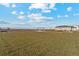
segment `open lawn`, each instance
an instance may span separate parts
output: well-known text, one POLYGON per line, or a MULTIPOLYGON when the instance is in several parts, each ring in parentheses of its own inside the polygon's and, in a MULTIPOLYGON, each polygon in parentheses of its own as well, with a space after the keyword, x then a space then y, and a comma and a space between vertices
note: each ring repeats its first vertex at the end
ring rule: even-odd
POLYGON ((66 55, 64 56, 68 55, 70 56, 71 55, 78 55, 79 57, 79 32, 71 32, 73 33, 67 32, 58 32, 52 31, 44 32, 40 32, 26 31, 10 31, 8 32, 0 32, 0 55, 7 56, 5 55, 11 56, 9 55, 16 56, 29 56, 27 55, 31 56, 29 55, 34 56, 47 56, 51 55, 49 56, 53 56, 57 55, 55 56, 66 55))

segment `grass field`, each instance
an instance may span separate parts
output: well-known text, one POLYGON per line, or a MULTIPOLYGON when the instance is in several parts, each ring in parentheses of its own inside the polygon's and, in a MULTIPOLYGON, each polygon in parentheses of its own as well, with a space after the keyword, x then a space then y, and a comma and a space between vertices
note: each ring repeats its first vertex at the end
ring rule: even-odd
POLYGON ((58 32, 52 31, 44 32, 40 32, 26 31, 11 31, 7 32, 0 32, 0 55, 3 56, 12 56, 10 55, 15 56, 29 56, 27 55, 32 56, 58 56, 62 55, 60 56, 66 55, 64 56, 68 55, 70 56, 71 55, 79 55, 79 32, 71 32, 73 33, 65 32, 58 32))

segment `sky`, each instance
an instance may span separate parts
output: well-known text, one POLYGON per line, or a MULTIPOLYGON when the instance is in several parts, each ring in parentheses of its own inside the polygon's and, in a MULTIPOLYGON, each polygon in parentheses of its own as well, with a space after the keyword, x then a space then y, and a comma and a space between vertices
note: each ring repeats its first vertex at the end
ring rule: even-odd
POLYGON ((4 27, 17 28, 24 28, 22 29, 31 28, 37 28, 39 27, 52 28, 56 26, 63 25, 79 25, 79 3, 0 3, 0 27, 4 27))

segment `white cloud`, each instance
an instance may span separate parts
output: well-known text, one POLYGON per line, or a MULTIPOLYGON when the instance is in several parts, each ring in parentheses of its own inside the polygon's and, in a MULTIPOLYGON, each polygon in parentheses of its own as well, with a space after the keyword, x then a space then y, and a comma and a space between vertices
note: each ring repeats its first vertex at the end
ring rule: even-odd
POLYGON ((72 11, 72 7, 68 7, 67 10, 68 11, 72 11))
POLYGON ((51 9, 55 7, 55 3, 51 3, 49 7, 51 9))
POLYGON ((57 15, 57 18, 59 18, 63 16, 57 15))
POLYGON ((46 11, 44 12, 47 12, 45 13, 50 12, 50 10, 53 10, 51 9, 56 10, 58 9, 56 8, 55 7, 55 3, 49 3, 51 4, 47 3, 35 3, 31 4, 31 6, 29 8, 29 10, 32 10, 33 8, 37 9, 41 9, 42 12, 46 11))
POLYGON ((18 14, 17 11, 12 11, 11 13, 14 15, 23 15, 25 13, 22 11, 21 10, 18 14))
POLYGON ((66 18, 70 16, 68 15, 57 15, 57 18, 61 18, 65 17, 66 18))
POLYGON ((18 25, 25 25, 27 23, 23 22, 19 22, 21 23, 18 23, 18 25))
POLYGON ((28 14, 28 18, 31 20, 28 22, 41 22, 42 21, 41 17, 42 19, 41 14, 30 14, 29 16, 28 14))
POLYGON ((15 8, 16 6, 16 4, 4 3, 0 3, 0 5, 2 5, 6 7, 10 7, 15 8))
POLYGON ((65 18, 66 16, 66 18, 70 16, 68 15, 64 15, 65 18))
POLYGON ((23 14, 25 13, 22 11, 18 13, 23 14))
POLYGON ((8 22, 4 21, 0 21, 0 24, 11 24, 8 22))
POLYGON ((23 14, 25 13, 21 11, 21 13, 20 11, 18 15, 17 11, 12 11, 11 13, 16 16, 17 16, 17 18, 22 20, 25 19, 26 15, 23 14))
POLYGON ((42 22, 48 20, 52 20, 53 18, 54 17, 49 17, 43 16, 40 14, 31 14, 27 16, 30 20, 28 21, 31 22, 42 22))
POLYGON ((10 7, 10 3, 0 3, 0 5, 2 5, 6 7, 10 7))
POLYGON ((47 3, 35 3, 31 4, 31 6, 29 8, 30 10, 34 8, 37 9, 45 9, 47 5, 47 3))
POLYGON ((50 13, 52 11, 50 10, 42 10, 42 12, 46 13, 50 13))
POLYGON ((16 4, 12 4, 12 6, 10 7, 15 8, 16 6, 16 4))
POLYGON ((20 15, 19 14, 18 19, 22 19, 21 20, 25 19, 26 16, 24 15, 20 15))
POLYGON ((17 15, 16 11, 14 11, 10 12, 14 15, 17 15))
POLYGON ((58 8, 54 8, 52 9, 56 11, 57 9, 58 8))

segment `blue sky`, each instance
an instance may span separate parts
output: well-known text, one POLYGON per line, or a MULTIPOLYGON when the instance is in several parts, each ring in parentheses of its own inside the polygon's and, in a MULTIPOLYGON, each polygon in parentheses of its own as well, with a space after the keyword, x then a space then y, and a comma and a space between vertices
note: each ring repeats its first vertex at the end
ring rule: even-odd
POLYGON ((79 4, 77 3, 0 3, 0 27, 4 27, 19 28, 33 28, 40 27, 44 27, 48 28, 60 25, 79 25, 79 4))

